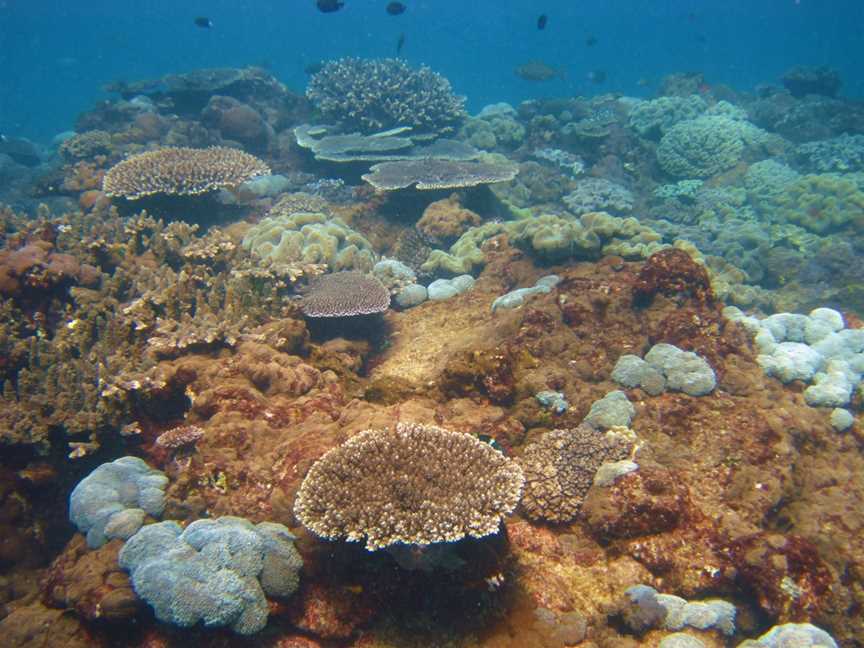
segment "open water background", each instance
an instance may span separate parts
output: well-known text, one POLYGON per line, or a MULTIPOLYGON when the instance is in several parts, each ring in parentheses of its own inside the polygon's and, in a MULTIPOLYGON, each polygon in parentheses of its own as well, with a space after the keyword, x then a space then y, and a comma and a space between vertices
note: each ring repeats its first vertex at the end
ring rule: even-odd
POLYGON ((387 0, 348 0, 340 12, 322 15, 311 0, 0 0, 0 133, 46 141, 73 125, 75 116, 105 96, 100 86, 115 79, 134 80, 205 67, 264 65, 295 92, 303 92, 308 78, 303 68, 316 61, 345 56, 392 57, 400 32, 406 35, 402 55, 413 65, 424 63, 448 77, 458 93, 467 95, 472 112, 491 102, 506 101, 514 104, 532 97, 596 94, 609 91, 651 97, 661 76, 674 72, 701 71, 709 82, 749 90, 759 83, 774 82, 791 65, 828 65, 838 70, 845 81, 844 96, 864 97, 864 0, 404 0, 409 9, 401 16, 388 16, 384 10, 387 0), (542 82, 527 82, 513 75, 515 66, 536 59, 566 70, 566 78, 542 82), (192 23, 196 16, 209 16, 215 28, 202 30, 192 23), (587 75, 601 69, 608 75, 604 85, 592 84, 587 75), (550 17, 545 31, 536 30, 536 18, 543 12, 550 17), (590 35, 598 41, 591 47, 585 43, 590 35))

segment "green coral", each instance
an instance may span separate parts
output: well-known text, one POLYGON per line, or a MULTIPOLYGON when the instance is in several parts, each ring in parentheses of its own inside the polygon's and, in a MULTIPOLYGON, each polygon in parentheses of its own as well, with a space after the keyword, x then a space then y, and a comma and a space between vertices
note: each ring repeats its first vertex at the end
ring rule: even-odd
POLYGON ((782 163, 772 159, 768 159, 752 164, 748 169, 744 177, 744 182, 750 201, 758 208, 773 204, 774 200, 785 191, 788 186, 799 179, 800 175, 792 168, 782 163))
POLYGON ((829 174, 803 176, 787 186, 785 191, 777 196, 774 201, 775 206, 774 217, 780 221, 795 223, 815 233, 822 234, 843 230, 851 226, 859 226, 864 224, 864 192, 860 191, 854 182, 843 177, 829 174))
POLYGON ((484 257, 481 247, 485 240, 502 233, 506 233, 511 242, 546 262, 558 262, 569 258, 595 259, 605 255, 618 255, 627 258, 645 258, 663 247, 660 235, 634 218, 620 218, 601 212, 594 212, 575 218, 564 217, 547 214, 505 223, 489 223, 469 229, 448 251, 434 250, 420 270, 430 274, 440 273, 453 274, 470 273, 484 264, 484 257))
POLYGON ((657 150, 657 159, 664 171, 673 176, 687 178, 702 178, 712 176, 732 168, 739 162, 744 151, 745 138, 749 139, 748 127, 755 129, 752 125, 724 116, 711 115, 681 122, 672 127, 663 137, 657 150))
POLYGON ((243 247, 262 259, 277 265, 302 263, 307 264, 326 264, 333 271, 350 270, 371 271, 375 261, 375 254, 369 241, 338 218, 332 218, 320 213, 294 213, 268 217, 249 230, 243 240, 243 247))
POLYGON ((676 124, 682 121, 693 119, 705 112, 708 106, 704 100, 696 94, 687 97, 669 96, 661 97, 653 100, 641 102, 634 105, 629 114, 629 125, 641 135, 646 136, 663 134, 676 124))

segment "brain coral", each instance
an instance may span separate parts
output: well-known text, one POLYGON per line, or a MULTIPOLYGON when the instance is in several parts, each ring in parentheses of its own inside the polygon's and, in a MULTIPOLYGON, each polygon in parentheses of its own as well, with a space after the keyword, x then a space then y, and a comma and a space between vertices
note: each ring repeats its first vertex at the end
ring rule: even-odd
POLYGON ((854 182, 841 176, 826 174, 806 175, 787 185, 785 191, 777 195, 774 200, 775 208, 774 216, 780 220, 797 224, 811 231, 822 234, 847 228, 860 228, 864 223, 864 192, 860 191, 854 182))
POLYGON ((130 573, 135 592, 152 606, 158 620, 187 628, 201 621, 205 627, 229 626, 237 633, 246 635, 256 633, 265 626, 268 614, 266 595, 288 597, 297 589, 302 561, 293 544, 294 536, 281 524, 264 522, 254 525, 245 519, 227 516, 223 518, 196 520, 184 530, 176 522, 168 521, 146 526, 128 540, 119 554, 119 565, 130 573))
POLYGON ((263 161, 242 151, 221 147, 201 149, 178 147, 161 149, 134 155, 120 162, 106 172, 103 181, 103 191, 110 197, 122 197, 132 200, 155 194, 178 195, 197 195, 221 188, 238 186, 251 178, 270 174, 270 169, 263 161))
POLYGON ((302 484, 295 503, 295 514, 304 525, 318 535, 330 539, 342 538, 354 542, 365 541, 366 548, 371 551, 399 543, 422 545, 457 541, 467 536, 478 538, 497 533, 502 518, 513 510, 519 501, 523 483, 522 472, 517 465, 495 449, 471 435, 420 424, 398 423, 394 429, 368 430, 357 435, 327 453, 313 465, 302 484))
POLYGON ((699 178, 711 176, 734 167, 739 161, 743 152, 745 143, 742 122, 723 116, 708 115, 681 122, 670 128, 662 138, 657 150, 658 162, 665 172, 673 176, 688 178, 699 178))
POLYGON ((339 218, 330 218, 320 213, 293 213, 266 217, 248 231, 243 240, 243 246, 260 258, 268 261, 275 265, 301 264, 326 264, 333 271, 350 270, 370 271, 375 264, 375 256, 371 244, 360 234, 352 229, 339 218))
POLYGON ((347 127, 358 129, 367 133, 407 125, 421 132, 445 132, 453 129, 466 115, 464 108, 465 98, 456 96, 446 78, 424 66, 415 70, 399 59, 362 59, 349 57, 325 63, 321 70, 312 76, 306 95, 326 119, 338 121, 347 127))
POLYGON ((523 508, 530 518, 552 522, 567 522, 575 519, 579 513, 584 499, 593 482, 596 471, 604 463, 627 459, 633 448, 633 438, 617 433, 617 428, 609 432, 602 432, 584 422, 575 429, 554 430, 543 435, 539 440, 528 447, 519 461, 525 476, 525 491, 522 501, 523 508))

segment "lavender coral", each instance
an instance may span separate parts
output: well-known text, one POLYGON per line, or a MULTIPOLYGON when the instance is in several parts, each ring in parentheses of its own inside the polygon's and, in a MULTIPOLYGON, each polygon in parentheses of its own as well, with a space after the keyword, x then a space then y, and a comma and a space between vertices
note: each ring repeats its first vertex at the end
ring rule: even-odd
POLYGON ((425 66, 415 70, 398 59, 363 59, 347 57, 325 63, 321 70, 313 76, 307 89, 307 96, 326 119, 339 121, 346 127, 360 130, 367 133, 402 126, 409 126, 421 132, 449 132, 466 116, 464 106, 465 98, 455 95, 448 80, 425 66))
POLYGON ((400 543, 420 545, 457 541, 466 537, 480 538, 497 532, 502 518, 515 508, 520 498, 523 482, 522 472, 518 466, 495 449, 471 435, 427 425, 400 423, 394 429, 367 430, 327 453, 313 465, 302 484, 295 503, 295 513, 302 524, 318 535, 330 539, 343 538, 353 542, 363 541, 370 551, 400 543))

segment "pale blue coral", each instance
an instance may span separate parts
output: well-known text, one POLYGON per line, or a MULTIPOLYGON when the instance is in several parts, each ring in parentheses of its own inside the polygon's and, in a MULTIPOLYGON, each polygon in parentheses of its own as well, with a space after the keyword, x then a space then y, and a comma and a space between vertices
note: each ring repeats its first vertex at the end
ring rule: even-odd
POLYGON ((168 480, 164 473, 150 467, 140 458, 129 456, 99 466, 79 483, 70 495, 70 519, 80 532, 86 535, 88 546, 98 548, 112 538, 126 539, 139 530, 147 514, 156 517, 161 516, 164 506, 164 490, 168 480))

